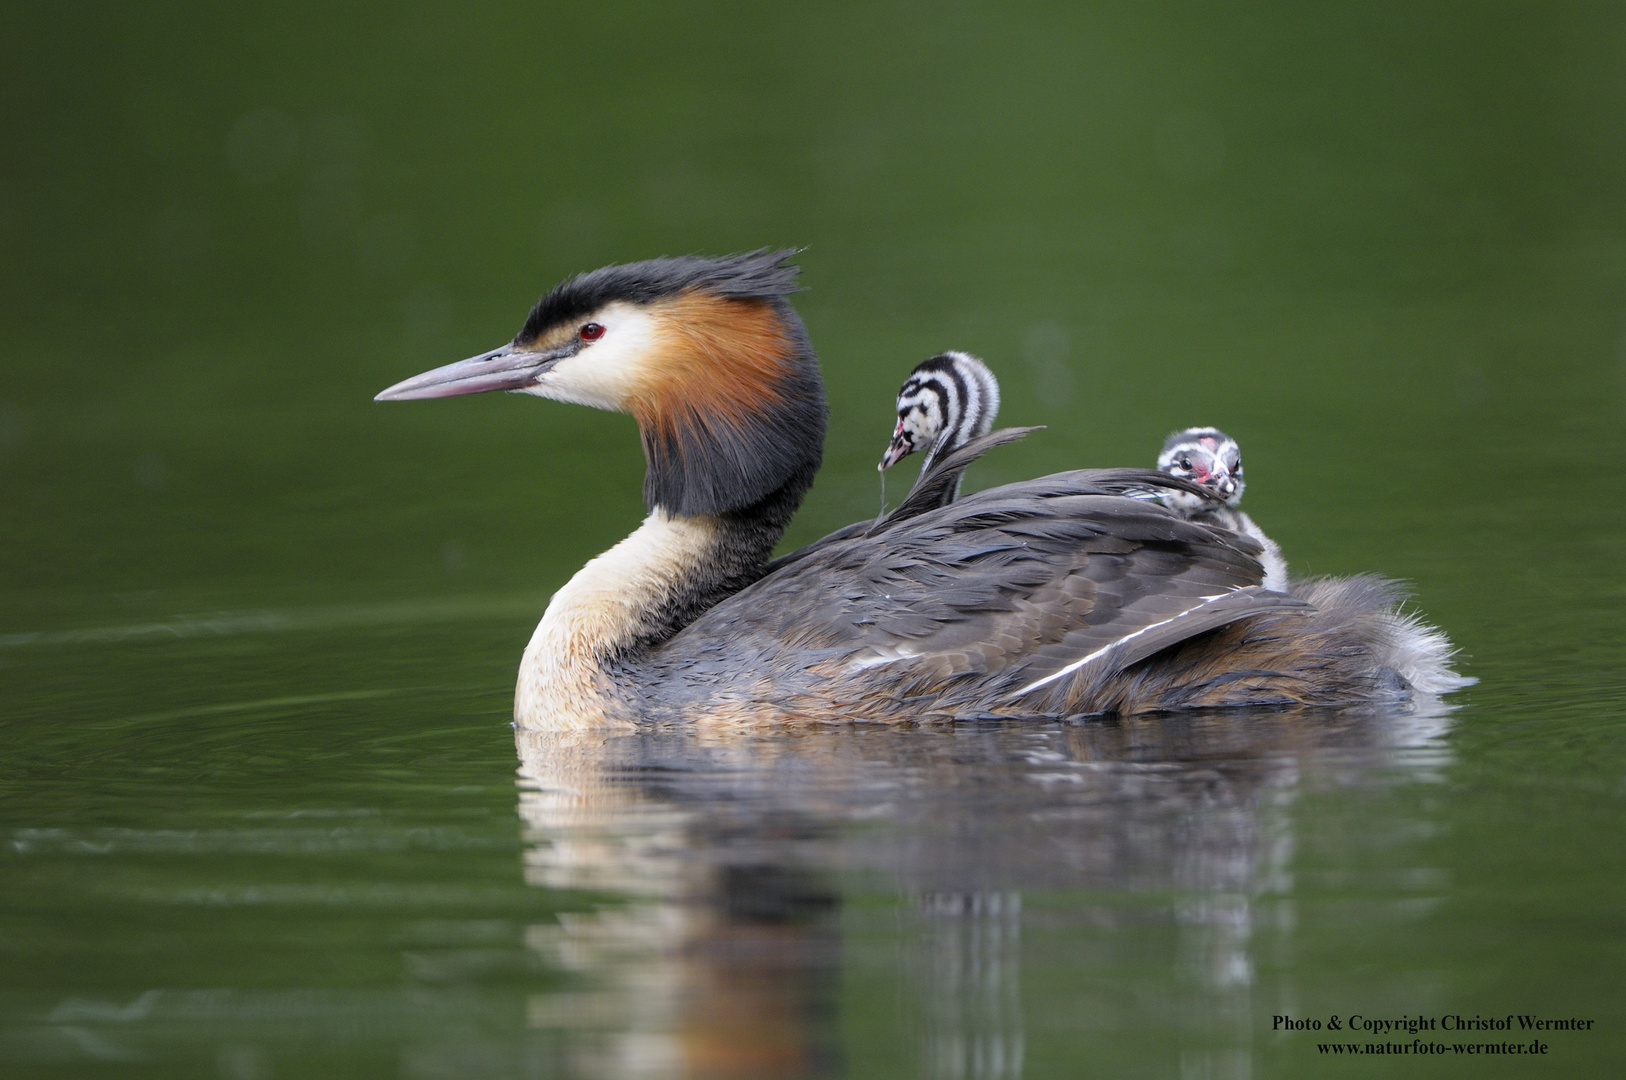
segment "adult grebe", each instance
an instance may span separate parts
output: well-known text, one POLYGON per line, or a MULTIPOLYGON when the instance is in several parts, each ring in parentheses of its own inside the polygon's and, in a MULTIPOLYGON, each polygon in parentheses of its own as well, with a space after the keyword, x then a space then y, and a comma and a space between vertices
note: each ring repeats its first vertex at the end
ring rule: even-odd
POLYGON ((1278 545, 1264 533, 1249 515, 1237 508, 1245 490, 1239 443, 1214 427, 1192 427, 1170 435, 1165 442, 1157 460, 1158 470, 1166 474, 1191 480, 1211 490, 1224 501, 1219 504, 1177 490, 1159 493, 1163 502, 1185 518, 1243 533, 1255 539, 1262 546, 1261 562, 1265 571, 1264 585, 1271 590, 1284 591, 1288 588, 1287 566, 1278 545))
MULTIPOLYGON (((566 281, 542 297, 510 344, 399 383, 377 396, 392 401, 506 389, 633 414, 648 460, 644 493, 651 513, 631 536, 591 561, 554 595, 521 660, 514 715, 521 728, 576 728, 649 719, 890 721, 999 715, 1063 715, 1271 703, 1341 703, 1404 694, 1372 622, 1347 605, 1331 612, 1263 588, 1258 545, 1246 537, 1188 522, 1157 503, 1120 497, 1126 486, 1173 488, 1208 497, 1202 487, 1149 470, 1079 471, 1000 487, 813 547, 765 575, 767 558, 819 465, 826 413, 820 375, 801 322, 785 298, 797 288, 790 253, 763 251, 714 259, 678 258, 607 267, 566 281)), ((949 456, 935 472, 955 467, 1009 433, 994 433, 949 456)))

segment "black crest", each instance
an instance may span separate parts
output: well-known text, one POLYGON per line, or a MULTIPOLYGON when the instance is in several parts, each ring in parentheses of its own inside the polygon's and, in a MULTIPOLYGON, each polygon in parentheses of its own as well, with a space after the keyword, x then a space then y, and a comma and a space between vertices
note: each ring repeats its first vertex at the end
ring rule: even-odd
POLYGON ((607 266, 574 277, 553 288, 535 304, 515 340, 518 344, 532 341, 553 325, 579 320, 617 299, 645 305, 695 288, 720 296, 744 299, 779 299, 800 290, 796 279, 800 268, 788 261, 798 250, 761 248, 751 252, 714 258, 691 256, 652 259, 633 263, 607 266))

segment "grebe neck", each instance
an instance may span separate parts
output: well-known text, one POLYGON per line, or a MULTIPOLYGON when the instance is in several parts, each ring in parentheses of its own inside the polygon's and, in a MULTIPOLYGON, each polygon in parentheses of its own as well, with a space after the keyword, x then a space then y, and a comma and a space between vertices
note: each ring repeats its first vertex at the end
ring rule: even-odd
POLYGON ((523 728, 566 729, 635 721, 642 712, 643 685, 639 677, 649 650, 663 643, 715 604, 757 580, 811 482, 816 460, 797 470, 787 484, 750 507, 717 514, 674 515, 657 506, 631 535, 590 561, 553 596, 522 657, 516 690, 515 721, 523 728))

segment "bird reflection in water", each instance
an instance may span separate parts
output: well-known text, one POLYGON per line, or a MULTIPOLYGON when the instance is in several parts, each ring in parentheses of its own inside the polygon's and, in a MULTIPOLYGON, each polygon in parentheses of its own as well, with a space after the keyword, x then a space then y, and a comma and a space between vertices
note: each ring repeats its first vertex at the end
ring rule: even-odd
POLYGON ((1070 1057, 1101 1041, 1153 1034, 1181 1076, 1252 1077, 1270 1016, 1294 997, 1290 973, 1259 985, 1258 956, 1290 972, 1295 796, 1308 787, 1426 776, 1443 761, 1444 709, 1428 701, 1407 710, 1259 711, 1113 721, 899 728, 818 726, 761 733, 688 727, 621 735, 519 732, 520 802, 529 883, 607 896, 595 910, 531 927, 527 942, 573 982, 529 999, 529 1023, 561 1032, 574 1077, 824 1077, 845 1073, 844 1053, 870 1052, 842 1033, 841 1014, 865 1009, 846 967, 875 962, 873 903, 843 908, 843 899, 890 894, 905 925, 880 928, 906 951, 895 971, 919 1028, 918 1074, 934 1078, 1020 1078, 1041 1040, 1070 1057), (1125 973, 1156 986, 1155 1004, 1130 994, 1125 973))
POLYGON ((930 893, 920 898, 918 912, 926 927, 922 964, 926 1034, 924 1052, 926 1075, 935 1078, 977 1078, 981 1080, 1000 1080, 1022 1076, 1024 1046, 1019 987, 1021 893, 992 891, 965 893, 930 893))
POLYGON ((529 929, 527 942, 558 967, 584 976, 585 988, 532 998, 528 1011, 531 1025, 573 1031, 572 1061, 580 1075, 595 1077, 818 1077, 837 1073, 836 1013, 842 961, 838 893, 825 874, 797 863, 797 849, 818 839, 816 819, 757 804, 761 792, 728 792, 728 774, 705 769, 709 748, 690 739, 520 732, 521 817, 526 828, 526 875, 532 885, 616 894, 618 902, 529 929), (717 805, 704 805, 687 785, 721 781, 717 805))

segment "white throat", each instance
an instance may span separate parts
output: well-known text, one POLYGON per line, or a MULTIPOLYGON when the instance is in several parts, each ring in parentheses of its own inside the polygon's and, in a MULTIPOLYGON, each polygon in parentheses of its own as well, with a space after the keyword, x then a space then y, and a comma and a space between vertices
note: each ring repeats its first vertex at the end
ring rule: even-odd
POLYGON ((515 719, 520 728, 556 730, 588 727, 630 719, 608 707, 618 701, 613 680, 603 671, 607 661, 659 633, 663 613, 692 569, 703 562, 714 550, 719 531, 715 518, 701 516, 671 517, 658 508, 629 536, 588 563, 553 596, 523 655, 516 688, 515 719))

